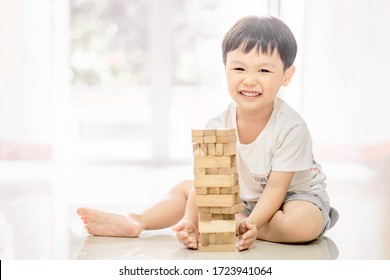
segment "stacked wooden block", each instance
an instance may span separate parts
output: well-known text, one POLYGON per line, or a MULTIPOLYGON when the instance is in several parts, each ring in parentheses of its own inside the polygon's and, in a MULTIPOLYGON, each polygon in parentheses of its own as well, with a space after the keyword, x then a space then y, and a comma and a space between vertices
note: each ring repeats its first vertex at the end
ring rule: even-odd
POLYGON ((236 251, 236 229, 235 214, 242 211, 243 207, 239 202, 239 187, 237 170, 236 165, 236 129, 220 129, 214 130, 210 129, 208 130, 192 130, 192 137, 194 157, 194 183, 196 191, 196 202, 199 212, 199 230, 201 237, 201 241, 198 247, 200 251, 236 251))

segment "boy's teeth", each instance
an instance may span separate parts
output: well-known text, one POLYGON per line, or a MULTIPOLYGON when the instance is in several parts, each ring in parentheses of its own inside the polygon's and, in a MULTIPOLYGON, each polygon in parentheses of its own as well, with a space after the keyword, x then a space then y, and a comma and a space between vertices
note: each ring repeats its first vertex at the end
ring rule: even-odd
POLYGON ((242 94, 245 96, 252 97, 260 95, 260 93, 258 92, 249 92, 241 91, 241 95, 242 94))

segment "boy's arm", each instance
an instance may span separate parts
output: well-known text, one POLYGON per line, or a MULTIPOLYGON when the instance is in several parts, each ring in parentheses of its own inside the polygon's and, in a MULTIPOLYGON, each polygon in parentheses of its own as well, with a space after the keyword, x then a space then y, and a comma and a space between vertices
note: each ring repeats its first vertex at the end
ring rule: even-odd
POLYGON ((256 205, 254 209, 248 218, 250 221, 254 222, 258 230, 259 229, 270 220, 275 213, 280 209, 282 204, 284 200, 289 186, 294 176, 294 172, 289 172, 271 171, 268 180, 267 184, 256 205))

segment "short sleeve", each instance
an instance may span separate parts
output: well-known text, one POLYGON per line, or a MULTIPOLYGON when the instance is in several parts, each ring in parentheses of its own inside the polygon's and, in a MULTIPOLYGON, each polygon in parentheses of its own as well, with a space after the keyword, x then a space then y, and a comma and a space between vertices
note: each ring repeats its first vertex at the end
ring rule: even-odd
POLYGON ((235 124, 236 112, 234 103, 231 103, 226 110, 217 115, 216 117, 212 118, 206 122, 205 128, 208 129, 215 129, 234 128, 235 124))
POLYGON ((213 118, 215 119, 211 119, 206 122, 205 128, 208 129, 218 129, 223 128, 223 123, 217 119, 213 118))

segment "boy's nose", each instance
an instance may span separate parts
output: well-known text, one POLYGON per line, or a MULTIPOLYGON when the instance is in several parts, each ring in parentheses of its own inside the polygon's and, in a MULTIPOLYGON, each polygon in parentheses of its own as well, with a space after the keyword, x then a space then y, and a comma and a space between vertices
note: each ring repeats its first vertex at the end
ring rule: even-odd
POLYGON ((243 83, 248 86, 252 86, 256 85, 257 82, 255 78, 251 75, 247 75, 244 80, 243 83))

